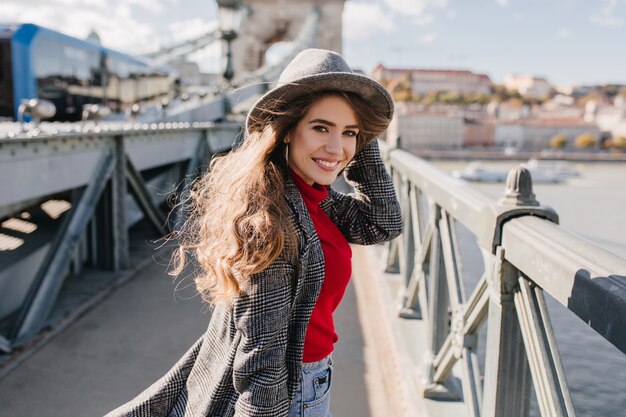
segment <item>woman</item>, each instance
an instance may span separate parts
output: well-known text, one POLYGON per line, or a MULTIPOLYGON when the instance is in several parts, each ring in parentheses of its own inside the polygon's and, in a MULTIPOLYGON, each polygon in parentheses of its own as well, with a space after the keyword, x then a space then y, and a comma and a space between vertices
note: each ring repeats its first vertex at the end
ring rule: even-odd
POLYGON ((239 148, 212 162, 210 172, 193 187, 191 216, 180 235, 181 245, 175 256, 178 274, 186 264, 185 253, 192 251, 203 272, 196 279, 197 288, 214 307, 208 330, 166 375, 132 401, 109 414, 113 416, 328 416, 332 372, 330 355, 337 340, 331 316, 342 297, 350 276, 350 243, 369 244, 391 240, 401 232, 401 217, 393 186, 381 160, 375 138, 385 130, 393 114, 393 100, 382 86, 367 77, 353 73, 340 55, 326 50, 311 49, 300 52, 282 73, 277 86, 256 102, 246 119, 246 136, 239 148), (342 171, 356 192, 350 196, 342 194, 328 187, 342 171))

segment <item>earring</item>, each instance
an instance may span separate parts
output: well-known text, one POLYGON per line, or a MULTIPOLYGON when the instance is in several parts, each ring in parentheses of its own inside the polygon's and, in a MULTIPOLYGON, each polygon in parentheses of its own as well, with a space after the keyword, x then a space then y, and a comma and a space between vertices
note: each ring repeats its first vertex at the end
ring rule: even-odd
POLYGON ((289 158, 289 142, 286 141, 285 144, 285 160, 288 164, 289 158))

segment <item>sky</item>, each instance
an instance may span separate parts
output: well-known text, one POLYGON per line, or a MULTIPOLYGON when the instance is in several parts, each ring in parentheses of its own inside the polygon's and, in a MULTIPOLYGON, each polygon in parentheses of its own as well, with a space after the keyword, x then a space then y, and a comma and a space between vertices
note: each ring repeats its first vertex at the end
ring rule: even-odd
MULTIPOLYGON (((550 83, 558 85, 619 83, 626 84, 626 55, 622 49, 626 41, 626 0, 347 0, 343 15, 343 54, 352 67, 368 72, 378 63, 391 67, 433 69, 464 69, 489 75, 493 82, 500 83, 507 74, 529 74, 547 78, 550 83)), ((212 0, 0 0, 0 23, 32 22, 82 38, 95 29, 106 47, 137 54, 153 51, 160 46, 192 38, 210 30, 217 25, 217 4, 212 0)), ((192 57, 204 71, 219 71, 220 46, 218 42, 192 57)))

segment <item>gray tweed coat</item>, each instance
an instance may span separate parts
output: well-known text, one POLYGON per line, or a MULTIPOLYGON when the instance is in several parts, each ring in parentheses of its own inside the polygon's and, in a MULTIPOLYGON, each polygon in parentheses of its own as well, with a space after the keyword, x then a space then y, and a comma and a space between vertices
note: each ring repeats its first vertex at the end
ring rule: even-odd
MULTIPOLYGON (((207 331, 174 366, 169 372, 133 400, 109 413, 107 417, 128 416, 139 417, 220 416, 258 416, 275 417, 286 416, 299 381, 306 328, 324 278, 324 257, 319 240, 298 189, 290 178, 286 185, 285 194, 291 213, 290 220, 296 227, 299 244, 299 260, 295 266, 280 257, 264 271, 253 277, 232 306, 219 305, 215 307, 207 331)), ((332 190, 320 205, 351 243, 368 245, 393 239, 401 232, 401 214, 391 180, 381 160, 377 143, 373 141, 357 154, 345 170, 346 179, 355 189, 355 193, 347 195, 332 190)))

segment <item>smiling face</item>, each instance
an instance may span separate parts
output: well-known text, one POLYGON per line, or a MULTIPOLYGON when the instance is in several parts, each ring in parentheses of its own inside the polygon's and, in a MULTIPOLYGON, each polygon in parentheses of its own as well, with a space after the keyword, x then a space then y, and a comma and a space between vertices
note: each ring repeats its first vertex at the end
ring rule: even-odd
POLYGON ((325 185, 331 184, 354 156, 356 150, 359 127, 355 112, 344 99, 334 96, 324 97, 313 103, 307 112, 288 136, 289 149, 288 154, 288 164, 291 169, 310 185, 314 183, 325 185))

